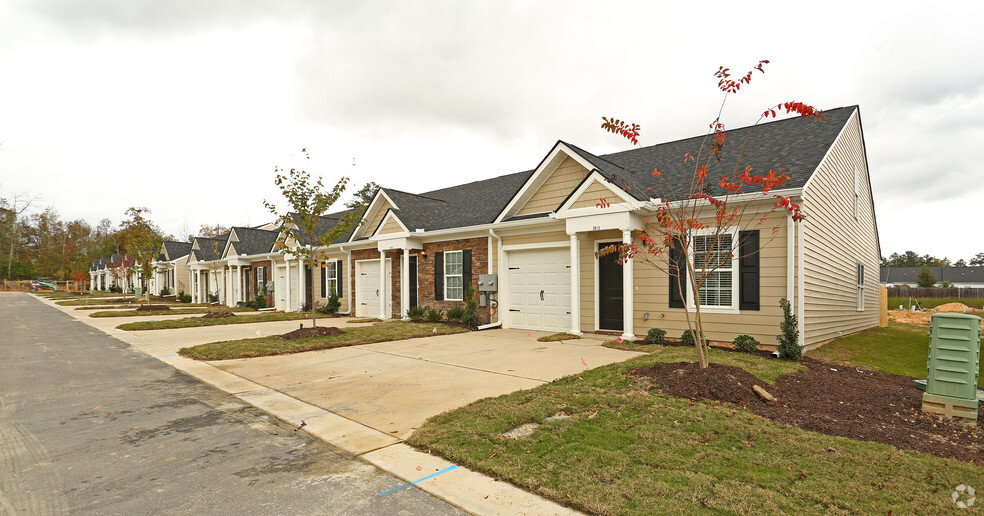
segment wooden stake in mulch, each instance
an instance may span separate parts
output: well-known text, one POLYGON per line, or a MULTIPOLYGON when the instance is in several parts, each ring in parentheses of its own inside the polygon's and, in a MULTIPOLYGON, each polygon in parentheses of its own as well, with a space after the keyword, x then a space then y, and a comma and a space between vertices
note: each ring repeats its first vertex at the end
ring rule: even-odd
POLYGON ((777 404, 777 399, 763 388, 757 385, 753 385, 753 389, 757 395, 758 395, 768 404, 777 404))

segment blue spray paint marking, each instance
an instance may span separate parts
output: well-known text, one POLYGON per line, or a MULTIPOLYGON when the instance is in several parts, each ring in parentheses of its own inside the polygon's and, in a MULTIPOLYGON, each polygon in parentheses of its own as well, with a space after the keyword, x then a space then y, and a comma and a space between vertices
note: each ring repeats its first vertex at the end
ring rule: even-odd
POLYGON ((389 494, 406 488, 410 486, 423 481, 434 477, 453 470, 459 467, 458 465, 454 465, 440 471, 419 479, 410 483, 383 493, 378 494, 377 496, 381 496, 389 494))

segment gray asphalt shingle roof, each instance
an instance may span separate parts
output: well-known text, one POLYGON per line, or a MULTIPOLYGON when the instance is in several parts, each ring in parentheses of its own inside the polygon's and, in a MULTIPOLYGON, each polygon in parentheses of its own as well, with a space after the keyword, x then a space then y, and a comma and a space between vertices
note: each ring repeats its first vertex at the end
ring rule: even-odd
POLYGON ((191 251, 192 244, 190 242, 168 241, 164 241, 162 245, 165 252, 163 254, 165 259, 169 261, 175 260, 188 255, 191 251))
POLYGON ((196 237, 195 240, 199 245, 199 249, 192 251, 197 261, 209 261, 221 259, 229 234, 227 233, 218 237, 196 237))
POLYGON ((247 227, 232 227, 239 241, 232 243, 239 254, 248 255, 259 255, 266 254, 270 252, 279 235, 278 231, 263 230, 247 227))

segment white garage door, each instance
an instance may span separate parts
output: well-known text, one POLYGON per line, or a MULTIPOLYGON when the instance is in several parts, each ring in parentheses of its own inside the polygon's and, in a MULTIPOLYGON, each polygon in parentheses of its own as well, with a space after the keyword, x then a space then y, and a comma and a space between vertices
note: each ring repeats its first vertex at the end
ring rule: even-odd
MULTIPOLYGON (((356 317, 379 317, 380 286, 379 261, 375 260, 356 261, 356 317)), ((386 259, 387 285, 392 286, 392 269, 391 259, 386 259)), ((387 291, 387 314, 392 314, 392 293, 387 291)))
POLYGON ((571 325, 570 268, 570 251, 566 248, 509 252, 507 277, 508 283, 508 311, 510 326, 516 328, 550 331, 568 331, 571 325))

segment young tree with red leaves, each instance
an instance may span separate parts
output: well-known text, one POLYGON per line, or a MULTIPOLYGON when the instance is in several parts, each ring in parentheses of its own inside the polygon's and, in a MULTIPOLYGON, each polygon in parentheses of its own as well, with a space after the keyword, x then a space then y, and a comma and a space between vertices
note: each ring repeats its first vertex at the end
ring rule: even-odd
MULTIPOLYGON (((742 155, 757 124, 783 110, 820 121, 826 118, 821 111, 800 102, 785 102, 766 109, 745 135, 733 165, 729 165, 719 179, 708 177, 711 160, 724 161, 721 153, 727 136, 721 115, 728 96, 739 92, 742 86, 749 84, 755 70, 764 73, 764 60, 736 81, 731 78, 728 68, 721 67, 715 74, 724 96, 716 118, 710 123, 710 129, 698 148, 681 157, 691 172, 686 192, 674 191, 653 162, 652 176, 657 179, 659 197, 650 208, 655 217, 642 217, 643 229, 639 237, 641 244, 631 243, 611 246, 599 252, 600 256, 619 252, 619 264, 629 259, 640 260, 675 278, 680 298, 686 300, 688 290, 694 294, 693 305, 684 301, 687 324, 693 335, 700 368, 709 367, 708 343, 704 335, 701 308, 703 296, 735 295, 734 288, 728 293, 713 290, 720 277, 717 269, 741 256, 742 240, 738 231, 761 225, 775 212, 787 212, 795 222, 805 217, 792 197, 771 193, 791 178, 783 170, 754 175, 752 166, 742 166, 742 155)), ((640 125, 603 117, 602 129, 623 136, 637 146, 640 125)), ((608 202, 602 198, 597 206, 607 208, 608 202)), ((773 237, 780 227, 774 226, 773 237)))

